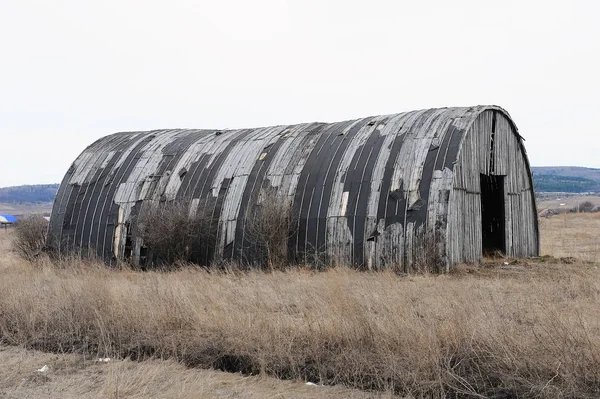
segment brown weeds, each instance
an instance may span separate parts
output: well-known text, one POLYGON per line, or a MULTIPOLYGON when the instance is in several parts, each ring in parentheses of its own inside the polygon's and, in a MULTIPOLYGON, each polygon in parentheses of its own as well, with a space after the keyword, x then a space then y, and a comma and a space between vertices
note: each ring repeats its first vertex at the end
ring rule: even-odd
MULTIPOLYGON (((79 262, 70 268, 59 268, 46 259, 31 263, 8 256, 0 260, 0 342, 48 351, 80 353, 90 357, 170 358, 194 366, 346 386, 416 397, 597 397, 600 393, 600 273, 597 260, 564 264, 552 258, 493 264, 482 267, 459 267, 449 274, 400 277, 390 272, 367 273, 339 267, 322 272, 300 269, 283 272, 210 272, 189 266, 173 272, 112 270, 94 263, 79 262)), ((563 248, 560 253, 565 256, 578 255, 563 248)), ((568 223, 580 223, 574 214, 568 223)))

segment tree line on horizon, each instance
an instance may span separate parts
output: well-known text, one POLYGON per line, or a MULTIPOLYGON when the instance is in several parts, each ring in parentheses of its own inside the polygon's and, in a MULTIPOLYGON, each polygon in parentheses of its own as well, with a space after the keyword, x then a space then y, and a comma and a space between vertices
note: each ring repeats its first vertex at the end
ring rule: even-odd
POLYGON ((1 188, 0 189, 0 203, 39 203, 52 202, 58 190, 59 184, 40 184, 38 185, 25 185, 1 188))

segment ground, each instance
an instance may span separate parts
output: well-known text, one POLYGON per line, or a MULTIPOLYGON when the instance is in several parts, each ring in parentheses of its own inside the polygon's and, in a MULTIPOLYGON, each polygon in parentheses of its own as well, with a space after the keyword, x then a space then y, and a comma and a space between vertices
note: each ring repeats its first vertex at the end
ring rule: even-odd
POLYGON ((538 195, 537 203, 538 205, 538 213, 546 209, 552 209, 560 211, 566 211, 577 207, 578 204, 588 201, 596 205, 600 205, 600 196, 594 195, 588 195, 566 194, 558 195, 560 194, 543 193, 543 196, 538 195))
POLYGON ((0 326, 0 398, 53 398, 98 397, 121 398, 164 397, 379 397, 405 396, 570 397, 597 397, 600 392, 600 319, 596 316, 600 303, 600 214, 566 214, 541 219, 541 257, 529 259, 489 259, 479 265, 459 265, 450 274, 399 276, 389 272, 365 273, 342 267, 319 273, 304 269, 270 273, 241 273, 231 270, 215 273, 188 266, 172 272, 138 272, 130 269, 108 270, 101 264, 68 260, 56 264, 44 258, 31 264, 9 253, 13 232, 0 230, 0 326), (244 371, 244 375, 216 370, 244 371))
POLYGON ((57 355, 14 347, 0 346, 0 399, 37 398, 43 399, 58 398, 66 399, 87 398, 261 398, 355 398, 386 397, 390 396, 336 387, 326 387, 307 384, 303 382, 284 381, 273 378, 256 376, 246 377, 238 374, 209 370, 202 370, 187 368, 171 360, 149 360, 142 362, 135 362, 128 360, 115 360, 101 361, 68 354, 57 355), (43 366, 48 366, 48 371, 39 371, 43 366))

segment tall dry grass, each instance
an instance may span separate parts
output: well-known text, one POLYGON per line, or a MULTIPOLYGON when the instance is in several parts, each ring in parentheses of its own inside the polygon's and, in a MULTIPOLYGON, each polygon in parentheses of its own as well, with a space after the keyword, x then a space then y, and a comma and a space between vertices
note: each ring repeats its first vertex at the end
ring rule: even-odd
MULTIPOLYGON (((449 274, 400 277, 390 272, 368 273, 339 268, 317 273, 302 269, 285 272, 212 273, 191 267, 171 272, 140 272, 129 270, 110 270, 100 264, 77 261, 56 264, 46 260, 31 263, 9 256, 0 260, 0 342, 55 352, 76 352, 91 357, 171 358, 190 366, 265 375, 388 392, 415 397, 599 397, 600 388, 600 272, 597 267, 600 253, 587 252, 586 261, 568 260, 569 265, 551 257, 514 264, 486 264, 479 267, 459 267, 449 274)), ((594 248, 600 219, 589 225, 589 216, 570 215, 568 222, 597 230, 578 241, 594 248)), ((567 243, 560 256, 578 256, 576 248, 567 254, 567 243)), ((542 228, 563 228, 547 222, 542 228)), ((0 234, 3 246, 11 244, 0 234)))

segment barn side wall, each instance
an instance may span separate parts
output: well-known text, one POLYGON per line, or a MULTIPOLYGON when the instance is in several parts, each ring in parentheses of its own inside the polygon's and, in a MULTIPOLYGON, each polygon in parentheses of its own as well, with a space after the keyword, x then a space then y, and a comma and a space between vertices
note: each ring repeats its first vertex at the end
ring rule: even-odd
MULTIPOLYGON (((145 256, 145 244, 136 231, 138 215, 163 203, 178 201, 188 204, 190 215, 202 210, 216 221, 211 256, 238 259, 248 263, 254 262, 248 244, 247 217, 270 200, 266 192, 273 192, 293 208, 295 233, 289 239, 289 254, 297 259, 313 251, 331 261, 376 269, 392 266, 407 272, 418 266, 424 256, 432 253, 446 265, 477 258, 481 252, 476 246, 477 236, 477 180, 470 174, 486 166, 485 138, 467 132, 484 129, 492 112, 505 115, 498 107, 480 107, 430 109, 328 124, 318 123, 239 130, 172 130, 120 133, 105 137, 88 147, 75 161, 63 179, 53 207, 50 229, 55 245, 62 250, 74 250, 99 256, 110 262, 120 259, 130 259, 135 263, 145 256), (465 219, 459 210, 474 210, 473 219, 465 219)), ((528 171, 507 182, 511 234, 521 237, 532 231, 531 225, 524 227, 519 222, 533 197, 527 193, 528 171)), ((505 117, 498 124, 498 136, 505 145, 494 150, 500 155, 507 151, 523 151, 509 127, 513 124, 505 117)), ((502 155, 497 167, 511 170, 527 166, 524 156, 502 155)), ((513 254, 529 254, 538 241, 530 240, 524 248, 517 238, 511 238, 510 247, 513 254)))
POLYGON ((449 262, 453 264, 461 262, 475 262, 482 257, 482 216, 480 175, 503 176, 504 188, 505 239, 506 255, 511 256, 533 256, 539 254, 539 238, 535 200, 530 169, 521 139, 512 122, 505 113, 498 110, 486 110, 478 116, 468 131, 462 144, 457 163, 454 170, 453 187, 450 202, 450 218, 448 228, 449 234, 447 239, 449 262))

